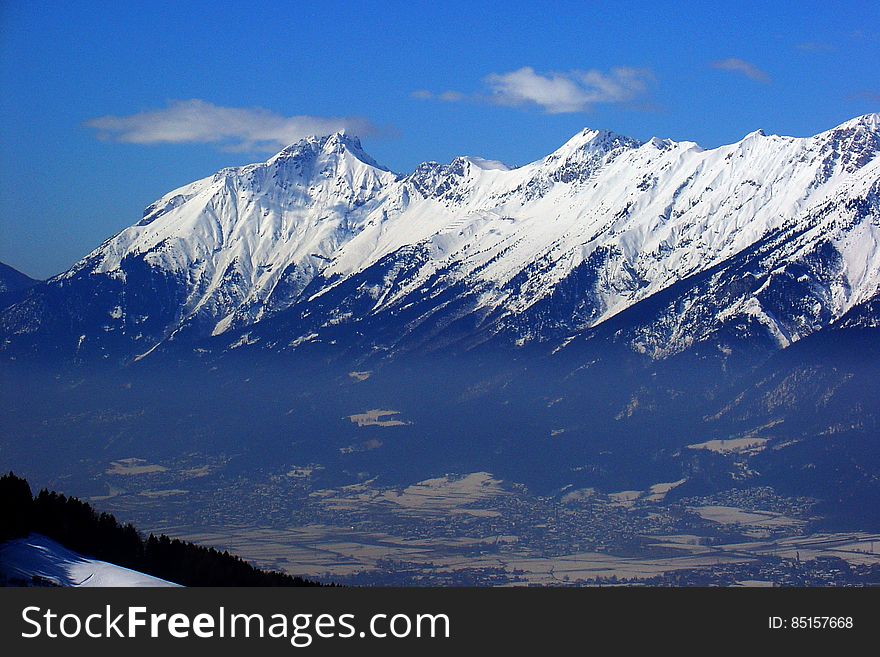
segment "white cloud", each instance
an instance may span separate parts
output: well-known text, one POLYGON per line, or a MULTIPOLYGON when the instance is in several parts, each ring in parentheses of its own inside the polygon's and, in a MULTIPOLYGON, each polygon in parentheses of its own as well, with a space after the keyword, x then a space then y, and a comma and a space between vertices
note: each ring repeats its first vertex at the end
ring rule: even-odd
POLYGON ((463 93, 451 90, 436 94, 427 90, 418 90, 411 93, 412 97, 419 100, 439 100, 445 102, 458 102, 463 100, 467 97, 463 93))
POLYGON ((873 90, 865 90, 852 94, 847 98, 850 100, 856 100, 867 101, 873 103, 880 103, 880 92, 873 90))
POLYGON ((753 64, 744 60, 737 58, 729 58, 712 62, 711 66, 716 69, 728 71, 744 75, 752 80, 764 83, 770 83, 770 76, 765 72, 753 64))
POLYGON ((441 93, 437 97, 438 99, 445 102, 457 102, 462 100, 466 97, 461 92, 453 91, 446 91, 441 93))
POLYGON ((806 42, 797 44, 796 48, 801 51, 811 53, 830 53, 835 51, 835 47, 829 43, 812 41, 814 42, 806 42))
POLYGON ((551 114, 583 112, 588 111, 596 104, 629 102, 646 93, 653 76, 649 70, 623 67, 616 67, 606 73, 596 70, 575 70, 563 73, 540 74, 530 67, 525 67, 503 74, 492 73, 484 79, 487 89, 486 93, 469 96, 458 91, 448 91, 438 94, 424 90, 413 92, 412 96, 417 99, 456 102, 472 98, 506 106, 536 106, 551 114))
POLYGON ((552 114, 588 111, 596 103, 620 103, 630 101, 646 92, 648 84, 653 78, 649 70, 620 67, 614 68, 607 74, 597 70, 577 71, 544 75, 537 73, 529 66, 504 74, 493 74, 485 78, 491 92, 490 101, 502 105, 535 105, 552 114))
POLYGON ((147 111, 127 116, 104 116, 87 121, 85 125, 96 130, 99 138, 118 142, 140 144, 175 143, 218 143, 228 150, 251 151, 273 151, 278 150, 306 136, 328 134, 345 128, 362 136, 374 133, 375 127, 363 119, 340 117, 284 116, 262 108, 243 108, 223 107, 198 99, 170 101, 167 108, 147 111))

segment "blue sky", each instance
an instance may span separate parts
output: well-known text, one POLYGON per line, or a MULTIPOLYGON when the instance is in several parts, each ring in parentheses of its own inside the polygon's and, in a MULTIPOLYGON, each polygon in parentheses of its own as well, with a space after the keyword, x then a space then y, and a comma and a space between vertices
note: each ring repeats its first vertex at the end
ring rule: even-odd
POLYGON ((754 129, 799 136, 815 134, 857 115, 880 110, 880 3, 876 2, 683 2, 548 3, 294 2, 44 2, 4 0, 0 14, 0 259, 38 278, 60 272, 112 234, 138 220, 144 207, 171 189, 227 166, 261 160, 302 134, 345 126, 363 134, 364 148, 393 170, 407 172, 423 160, 447 161, 462 153, 522 164, 549 153, 584 126, 604 128, 642 139, 654 136, 694 140, 707 147, 735 141, 754 129))

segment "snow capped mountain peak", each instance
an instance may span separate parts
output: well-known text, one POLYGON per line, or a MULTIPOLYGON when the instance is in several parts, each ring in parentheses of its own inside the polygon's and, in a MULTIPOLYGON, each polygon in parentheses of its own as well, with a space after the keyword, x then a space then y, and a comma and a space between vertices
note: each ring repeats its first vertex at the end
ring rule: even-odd
POLYGON ((873 113, 854 118, 830 130, 815 136, 812 141, 818 145, 826 172, 839 170, 846 173, 852 173, 868 164, 880 151, 880 114, 873 113))
POLYGON ((671 147, 675 145, 675 142, 668 138, 664 139, 659 138, 655 136, 649 139, 643 146, 650 146, 659 150, 664 150, 671 147))
POLYGON ((864 115, 847 121, 832 129, 818 135, 814 138, 818 140, 840 142, 843 147, 850 147, 861 148, 866 147, 880 150, 880 114, 874 113, 864 115))
POLYGON ((605 130, 597 130, 585 128, 572 137, 546 159, 565 159, 575 152, 587 151, 607 153, 613 150, 623 148, 638 148, 642 143, 632 138, 619 135, 613 132, 605 130))
POLYGON ((269 160, 267 164, 288 160, 313 160, 321 155, 328 156, 342 157, 349 156, 371 167, 384 171, 389 171, 389 169, 375 161, 363 148, 359 138, 355 135, 348 133, 344 129, 328 135, 306 137, 288 146, 269 160))
MULTIPOLYGON (((516 168, 478 157, 457 157, 448 164, 426 162, 402 177, 375 163, 355 137, 344 132, 302 139, 263 163, 231 168, 168 193, 147 209, 143 220, 106 242, 56 281, 112 281, 113 290, 98 315, 110 318, 100 331, 126 331, 147 348, 182 335, 219 335, 236 328, 248 332, 268 317, 294 312, 297 336, 319 335, 329 327, 386 316, 411 307, 423 308, 414 325, 444 317, 440 302, 491 316, 493 332, 511 331, 522 344, 560 330, 570 335, 597 325, 677 283, 777 241, 770 256, 749 271, 756 281, 797 261, 804 272, 793 285, 807 285, 800 306, 816 314, 799 326, 781 326, 783 310, 766 311, 759 301, 738 298, 717 321, 746 316, 771 328, 785 345, 878 293, 880 282, 880 239, 876 200, 880 173, 878 114, 862 116, 811 138, 792 138, 753 132, 737 143, 706 150, 692 142, 653 138, 644 143, 606 131, 583 129, 547 157, 516 168), (150 299, 153 290, 163 290, 165 308, 146 311, 132 304, 150 299), (140 322, 156 322, 151 333, 140 322)), ((737 290, 753 289, 747 280, 737 290)))
POLYGON ((257 321, 268 308, 284 307, 288 298, 294 298, 328 262, 334 253, 364 227, 370 204, 398 177, 366 154, 356 136, 338 132, 330 135, 306 137, 292 144, 265 162, 224 169, 211 176, 170 192, 147 208, 143 219, 105 243, 59 278, 71 278, 81 272, 106 275, 125 282, 145 265, 150 276, 158 276, 165 282, 157 283, 180 291, 175 301, 173 325, 169 325, 165 338, 188 325, 198 331, 222 331, 236 324, 257 321))
POLYGON ((880 131, 880 113, 869 113, 864 115, 852 118, 828 132, 833 132, 838 130, 855 129, 860 129, 872 132, 876 132, 880 131))
POLYGON ((388 168, 375 161, 363 148, 359 138, 355 135, 348 133, 344 129, 328 136, 323 146, 323 152, 340 155, 344 153, 349 153, 365 164, 384 171, 390 171, 388 168))
POLYGON ((461 158, 468 161, 479 169, 486 170, 493 170, 508 171, 514 168, 498 160, 492 160, 474 156, 468 156, 461 158))

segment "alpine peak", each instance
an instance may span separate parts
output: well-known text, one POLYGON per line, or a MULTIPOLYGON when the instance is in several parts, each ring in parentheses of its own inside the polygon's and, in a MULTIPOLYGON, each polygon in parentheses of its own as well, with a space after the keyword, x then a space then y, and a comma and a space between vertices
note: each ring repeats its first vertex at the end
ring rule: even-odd
MULTIPOLYGON (((304 336, 332 334, 354 325, 372 345, 387 346, 378 335, 420 334, 468 325, 519 344, 564 338, 593 329, 646 299, 729 266, 730 287, 706 277, 708 287, 693 292, 702 311, 682 316, 677 306, 633 338, 633 347, 661 358, 737 322, 760 326, 782 347, 830 324, 880 293, 880 240, 876 211, 880 116, 870 113, 810 138, 767 136, 757 130, 735 144, 704 150, 692 142, 653 139, 645 143, 607 131, 583 129, 548 157, 511 169, 491 160, 461 156, 448 164, 424 163, 405 177, 390 172, 365 153, 357 137, 344 131, 301 139, 266 162, 231 168, 173 191, 149 207, 144 220, 113 237, 64 274, 44 284, 47 294, 74 294, 76 314, 55 317, 59 339, 76 348, 83 334, 99 349, 112 338, 138 356, 166 341, 224 336, 227 347, 245 335, 282 349, 304 336), (164 306, 149 302, 159 288, 170 290, 164 306), (89 312, 78 312, 81 299, 88 299, 89 312)), ((5 311, 7 334, 13 342, 50 322, 14 306, 5 311)))
POLYGON ((286 147, 271 159, 269 163, 281 160, 296 159, 313 159, 319 156, 342 157, 347 153, 364 164, 383 171, 389 171, 389 169, 376 162, 363 148, 359 137, 343 129, 330 134, 307 136, 286 147))
POLYGON ((607 152, 620 148, 636 148, 642 145, 640 141, 606 130, 599 130, 584 128, 567 141, 551 155, 567 155, 580 150, 607 152))

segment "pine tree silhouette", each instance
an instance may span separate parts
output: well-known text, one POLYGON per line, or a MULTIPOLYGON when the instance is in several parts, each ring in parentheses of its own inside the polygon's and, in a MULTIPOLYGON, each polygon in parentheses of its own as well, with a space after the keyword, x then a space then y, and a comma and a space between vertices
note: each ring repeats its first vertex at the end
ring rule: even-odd
POLYGON ((237 556, 163 535, 144 538, 131 523, 122 525, 112 514, 96 512, 87 502, 43 489, 33 498, 28 481, 11 473, 0 478, 0 507, 4 510, 0 517, 0 541, 26 536, 32 532, 42 534, 83 555, 110 562, 187 586, 321 586, 315 582, 283 573, 258 569, 237 556))

